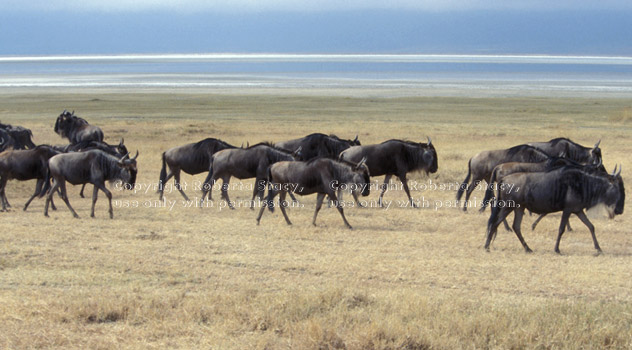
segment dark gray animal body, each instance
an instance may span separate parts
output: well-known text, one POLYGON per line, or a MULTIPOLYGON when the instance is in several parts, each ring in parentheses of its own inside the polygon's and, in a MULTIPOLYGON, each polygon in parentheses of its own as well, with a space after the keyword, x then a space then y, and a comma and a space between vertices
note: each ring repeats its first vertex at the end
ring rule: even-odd
POLYGON ((343 140, 334 135, 327 135, 320 133, 314 133, 301 138, 275 143, 274 146, 280 148, 291 151, 301 148, 301 158, 306 161, 319 157, 325 157, 336 158, 341 152, 350 147, 362 145, 361 144, 356 134, 355 140, 343 140))
POLYGON ((481 181, 485 180, 489 184, 493 169, 499 164, 511 162, 530 163, 543 162, 548 160, 550 156, 544 152, 532 146, 526 145, 520 145, 507 149, 484 151, 479 153, 470 159, 468 163, 468 173, 465 179, 457 191, 457 200, 460 200, 464 192, 466 193, 463 210, 466 211, 468 202, 471 194, 481 181))
POLYGON ((36 184, 35 191, 25 204, 23 210, 26 210, 33 199, 40 194, 48 174, 48 160, 55 155, 61 153, 48 146, 40 145, 33 149, 25 150, 12 150, 6 151, 0 154, 0 199, 2 203, 2 211, 5 211, 9 205, 5 192, 6 185, 8 180, 15 179, 19 181, 25 181, 35 179, 37 180, 36 184))
POLYGON ((81 184, 92 183, 94 186, 91 211, 91 217, 94 217, 94 213, 95 205, 97 200, 98 190, 104 191, 109 201, 109 210, 110 218, 113 218, 113 212, 111 200, 112 196, 111 192, 105 187, 105 181, 114 181, 119 180, 123 182, 125 188, 130 189, 134 186, 137 174, 137 165, 136 160, 138 153, 133 158, 129 158, 129 153, 122 158, 118 158, 99 150, 92 150, 84 152, 76 152, 60 154, 52 157, 49 161, 49 173, 53 180, 52 187, 49 192, 46 201, 44 215, 48 217, 48 204, 56 190, 59 189, 62 198, 74 216, 78 218, 77 214, 70 204, 68 200, 65 183, 68 182, 74 185, 81 184))
POLYGON ((203 201, 206 195, 211 199, 211 189, 217 179, 222 179, 222 198, 225 199, 231 209, 235 209, 228 196, 228 189, 230 178, 234 177, 241 179, 256 178, 254 187, 252 201, 258 195, 259 199, 263 199, 263 194, 267 180, 267 170, 269 166, 277 162, 284 161, 293 161, 298 159, 298 155, 300 148, 293 153, 285 150, 277 148, 268 143, 260 143, 244 149, 240 148, 225 149, 215 153, 212 157, 210 169, 207 177, 203 185, 201 201, 203 201))
MULTIPOLYGON (((33 135, 30 129, 25 128, 20 126, 13 126, 8 124, 4 124, 0 123, 0 130, 3 131, 1 139, 6 139, 7 146, 11 143, 12 148, 17 150, 22 149, 31 149, 36 147, 32 140, 33 135), (6 138, 5 133, 9 136, 10 140, 6 138)), ((0 144, 0 148, 2 147, 0 144)))
MULTIPOLYGON (((92 141, 84 141, 77 144, 71 144, 66 147, 64 152, 80 152, 92 150, 100 150, 104 152, 114 156, 120 158, 124 156, 129 153, 128 149, 124 144, 124 140, 122 137, 119 144, 115 146, 107 144, 106 142, 92 141)), ((81 198, 84 198, 84 194, 85 184, 83 184, 80 193, 79 192, 81 198)))
POLYGON ((602 163, 602 155, 600 147, 599 149, 600 140, 592 147, 585 147, 572 141, 567 138, 556 138, 546 142, 538 142, 528 143, 528 145, 538 148, 550 156, 557 156, 564 153, 564 157, 583 164, 593 164, 602 163))
POLYGON ((217 152, 226 149, 232 149, 236 147, 218 139, 212 138, 207 138, 196 143, 192 143, 181 146, 171 148, 162 154, 162 168, 160 174, 158 191, 160 199, 162 200, 164 191, 164 186, 172 176, 175 182, 175 186, 188 202, 189 199, 180 185, 180 172, 182 171, 188 174, 193 175, 209 171, 211 163, 211 157, 217 152))
POLYGON ((67 138, 72 145, 77 144, 82 142, 93 141, 103 142, 104 136, 103 132, 99 127, 89 124, 85 119, 75 116, 74 112, 70 113, 65 110, 63 113, 58 116, 53 130, 62 137, 67 138))
POLYGON ((336 192, 340 186, 352 186, 360 188, 363 196, 370 195, 370 185, 369 168, 364 164, 365 158, 357 164, 344 161, 339 161, 328 158, 316 158, 306 162, 301 161, 291 162, 279 162, 271 165, 268 171, 269 191, 267 199, 261 208, 257 220, 258 225, 267 205, 273 211, 273 201, 275 196, 280 193, 281 210, 288 225, 292 225, 285 210, 285 195, 292 192, 302 195, 317 193, 317 202, 312 224, 315 225, 317 215, 322 206, 325 195, 335 202, 345 224, 348 228, 352 228, 345 217, 343 209, 336 196, 336 192))
POLYGON ((360 146, 354 146, 344 151, 340 155, 340 159, 354 163, 359 162, 362 158, 366 158, 366 165, 368 166, 371 176, 378 176, 385 175, 384 184, 379 199, 379 204, 382 205, 382 199, 390 180, 393 175, 397 176, 402 183, 405 192, 412 205, 414 205, 407 182, 406 174, 412 171, 424 171, 427 173, 435 173, 438 169, 438 160, 436 151, 429 138, 427 143, 419 143, 392 139, 379 144, 360 146))
POLYGON ((605 175, 573 167, 561 167, 548 172, 536 173, 515 173, 507 176, 499 182, 497 198, 498 205, 494 206, 488 223, 487 237, 484 249, 488 249, 496 234, 498 225, 509 213, 514 212, 513 229, 527 253, 531 251, 521 234, 520 227, 525 208, 537 214, 545 214, 562 211, 562 215, 555 247, 555 252, 559 253, 559 245, 570 215, 575 213, 589 229, 591 233, 595 249, 601 253, 595 234, 594 227, 583 211, 599 205, 604 205, 611 219, 616 215, 622 214, 624 209, 625 193, 623 182, 619 172, 615 170, 612 175, 605 175))

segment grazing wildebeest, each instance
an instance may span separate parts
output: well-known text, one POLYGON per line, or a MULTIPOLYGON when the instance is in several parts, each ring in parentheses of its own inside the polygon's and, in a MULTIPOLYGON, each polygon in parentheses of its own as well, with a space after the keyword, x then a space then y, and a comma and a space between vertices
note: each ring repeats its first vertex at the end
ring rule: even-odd
POLYGON ((51 157, 60 153, 47 145, 40 145, 35 148, 27 150, 9 150, 0 154, 0 199, 2 202, 2 211, 5 211, 9 205, 5 192, 6 185, 8 180, 15 179, 19 181, 23 181, 37 179, 35 191, 25 204, 23 210, 26 210, 33 199, 40 194, 48 174, 48 161, 51 157))
POLYGON ((527 145, 520 145, 507 149, 493 150, 480 152, 469 160, 468 165, 468 174, 458 190, 456 199, 460 200, 463 193, 466 193, 463 209, 465 211, 467 210, 468 202, 471 194, 481 181, 484 180, 489 184, 492 171, 497 165, 510 162, 531 163, 547 161, 550 157, 549 155, 537 148, 527 145))
MULTIPOLYGON (((129 153, 126 146, 124 144, 124 140, 125 139, 121 138, 119 144, 115 146, 107 144, 106 142, 92 141, 83 141, 73 145, 72 143, 65 148, 64 153, 71 152, 82 152, 92 150, 100 150, 104 152, 114 156, 120 158, 129 153)), ((84 194, 85 184, 83 184, 79 194, 81 198, 84 198, 84 194)))
POLYGON ((320 133, 315 133, 296 139, 274 143, 274 146, 280 148, 288 150, 295 150, 301 147, 301 158, 305 161, 318 157, 326 157, 335 158, 344 150, 352 146, 357 146, 361 145, 357 135, 354 140, 343 140, 334 135, 327 135, 320 133))
POLYGON ((228 189, 230 178, 235 177, 239 179, 256 178, 254 187, 252 201, 258 195, 259 199, 263 199, 263 194, 267 180, 267 168, 272 164, 281 161, 290 161, 299 160, 301 149, 298 149, 293 152, 277 148, 269 143, 260 143, 244 149, 240 148, 225 149, 215 153, 212 157, 208 175, 202 187, 202 192, 201 203, 207 194, 211 200, 210 193, 214 184, 217 179, 222 179, 223 183, 221 188, 222 196, 226 201, 231 209, 235 208, 229 199, 228 194, 228 189))
POLYGON ((281 210, 288 225, 292 225, 285 210, 285 197, 287 193, 292 192, 302 195, 317 193, 317 202, 312 224, 316 226, 316 218, 326 194, 334 202, 346 226, 352 228, 346 219, 341 203, 337 200, 336 192, 340 186, 351 186, 360 189, 363 196, 370 195, 370 183, 369 168, 365 165, 366 157, 357 163, 327 158, 315 158, 306 162, 301 161, 293 162, 279 162, 271 165, 268 171, 269 191, 267 199, 261 207, 257 220, 258 225, 267 205, 273 212, 273 202, 275 195, 281 193, 279 198, 281 210))
POLYGON ((103 142, 104 136, 103 132, 99 127, 89 124, 85 119, 75 116, 73 111, 72 113, 64 110, 57 119, 53 130, 62 137, 68 139, 72 145, 87 141, 94 141, 103 142))
POLYGON ((8 124, 4 124, 0 123, 0 130, 4 131, 11 137, 12 141, 12 145, 13 149, 31 149, 36 147, 32 140, 33 135, 30 129, 25 128, 20 126, 13 126, 8 124))
POLYGON ((514 212, 513 229, 524 248, 526 252, 532 252, 521 235, 520 227, 525 208, 537 214, 545 214, 562 211, 562 215, 555 247, 555 252, 560 253, 559 245, 570 215, 575 213, 589 229, 591 233, 595 249, 601 253, 595 234, 594 227, 583 210, 600 205, 605 206, 610 219, 623 213, 624 208, 625 194, 623 181, 620 175, 621 169, 613 171, 612 175, 604 174, 571 166, 558 168, 548 172, 532 173, 515 173, 507 176, 498 183, 497 203, 493 208, 488 224, 485 249, 489 250, 490 244, 496 234, 498 225, 509 213, 514 212))
POLYGON ((528 143, 528 145, 538 148, 550 156, 555 156, 564 152, 566 158, 585 164, 596 164, 602 162, 602 158, 601 149, 599 148, 600 140, 591 148, 589 147, 585 147, 574 142, 567 138, 556 138, 546 142, 536 142, 528 143))
POLYGON ((368 166, 371 176, 378 176, 385 175, 383 187, 378 200, 380 206, 382 206, 382 198, 387 189, 387 185, 393 175, 397 176, 402 183, 405 192, 412 206, 415 206, 408 187, 406 176, 407 172, 424 170, 427 173, 435 173, 438 169, 438 160, 435 148, 432 144, 430 138, 428 138, 428 143, 419 143, 394 139, 385 141, 380 144, 361 146, 354 146, 340 153, 339 158, 351 162, 357 162, 366 157, 366 165, 368 166))
MULTIPOLYGON (((91 217, 94 217, 94 211, 97 198, 98 190, 102 190, 108 198, 110 218, 113 218, 112 194, 105 186, 105 181, 122 181, 126 189, 132 189, 135 183, 137 174, 137 164, 138 150, 133 158, 129 158, 129 154, 119 158, 98 150, 92 150, 84 152, 76 152, 60 154, 52 157, 49 161, 49 175, 54 179, 46 200, 44 215, 48 217, 48 205, 57 189, 61 190, 61 196, 75 218, 79 217, 68 201, 66 186, 66 181, 74 185, 89 183, 94 184, 91 212, 91 217)), ((47 190, 46 186, 43 191, 47 190)))
POLYGON ((158 186, 159 199, 162 200, 164 191, 164 187, 167 182, 172 176, 174 178, 175 186, 186 200, 190 201, 180 185, 180 172, 183 171, 188 174, 193 175, 209 171, 212 155, 221 150, 236 148, 236 147, 216 138, 207 138, 196 143, 192 143, 171 148, 162 154, 162 166, 158 186))

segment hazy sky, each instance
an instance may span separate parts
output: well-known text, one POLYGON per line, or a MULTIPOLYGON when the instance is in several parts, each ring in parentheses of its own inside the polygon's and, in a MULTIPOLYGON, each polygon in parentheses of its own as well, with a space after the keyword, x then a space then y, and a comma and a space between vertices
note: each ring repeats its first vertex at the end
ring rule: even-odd
POLYGON ((95 54, 130 53, 263 52, 302 53, 382 53, 555 54, 632 55, 632 0, 607 0, 490 0, 486 1, 446 0, 441 1, 421 0, 313 0, 309 1, 275 0, 179 0, 0 0, 0 55, 95 54))

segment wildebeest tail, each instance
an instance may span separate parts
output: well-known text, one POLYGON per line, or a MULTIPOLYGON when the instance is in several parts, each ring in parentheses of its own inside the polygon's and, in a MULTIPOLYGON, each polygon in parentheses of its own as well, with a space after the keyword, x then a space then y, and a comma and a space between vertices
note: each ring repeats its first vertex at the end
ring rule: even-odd
POLYGON ((487 230, 487 235, 488 235, 487 239, 490 243, 494 241, 497 233, 497 229, 496 229, 491 237, 488 236, 492 233, 491 232, 492 228, 497 220, 501 209, 500 206, 492 206, 491 209, 491 213, 490 217, 488 221, 487 230))
POLYGON ((163 152, 162 155, 162 167, 161 169, 157 192, 160 193, 164 191, 164 183, 166 179, 166 164, 165 153, 167 152, 163 152))
POLYGON ((491 200, 492 200, 494 196, 494 192, 497 175, 498 170, 494 170, 492 173, 491 177, 486 189, 484 198, 479 211, 482 212, 485 210, 490 201, 491 200))
POLYGON ((50 170, 48 166, 46 166, 46 169, 44 179, 44 185, 42 189, 38 195, 38 198, 41 198, 50 190, 51 186, 50 170))
POLYGON ((471 175, 471 158, 468 162, 468 171, 467 175, 465 179, 459 188, 457 192, 457 200, 460 200, 463 193, 467 187, 469 183, 471 175))
POLYGON ((271 170, 272 166, 268 166, 266 173, 266 179, 268 186, 268 195, 266 199, 266 201, 268 208, 270 212, 274 212, 274 204, 273 202, 275 194, 271 181, 272 179, 271 170))

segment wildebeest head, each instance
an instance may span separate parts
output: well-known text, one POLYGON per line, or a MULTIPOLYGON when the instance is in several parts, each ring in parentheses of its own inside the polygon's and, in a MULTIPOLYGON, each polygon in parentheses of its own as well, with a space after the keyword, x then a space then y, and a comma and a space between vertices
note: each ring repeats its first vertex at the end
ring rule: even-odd
POLYGON ((598 163, 602 161, 602 155, 601 150, 599 146, 601 140, 599 140, 590 151, 590 159, 588 163, 590 164, 594 164, 598 163))
POLYGON ((429 136, 428 138, 427 136, 428 142, 425 146, 423 157, 424 161, 430 165, 426 168, 426 172, 433 173, 437 172, 438 168, 438 159, 436 150, 429 136))
POLYGON ((140 153, 137 151, 135 156, 132 158, 129 157, 129 153, 126 153, 116 164, 123 169, 127 170, 128 175, 124 181, 124 188, 129 190, 133 189, 136 180, 137 172, 137 164, 136 159, 140 153))
POLYGON ((366 163, 367 158, 363 157, 360 162, 353 167, 353 173, 354 171, 352 182, 355 184, 361 185, 362 193, 361 191, 362 196, 368 196, 370 193, 370 176, 369 169, 366 163))
POLYGON ((124 144, 124 140, 125 139, 121 138, 119 143, 116 147, 117 152, 120 154, 128 154, 129 152, 124 144))
POLYGON ((350 146, 360 146, 361 144, 358 138, 358 135, 356 135, 354 139, 350 142, 350 146))
POLYGON ((614 208, 614 214, 610 215, 611 219, 614 215, 620 215, 624 212, 625 193, 623 181, 621 175, 621 166, 619 166, 618 171, 616 165, 613 173, 609 177, 610 182, 615 185, 616 190, 612 191, 617 193, 616 194, 615 198, 617 198, 614 208))

